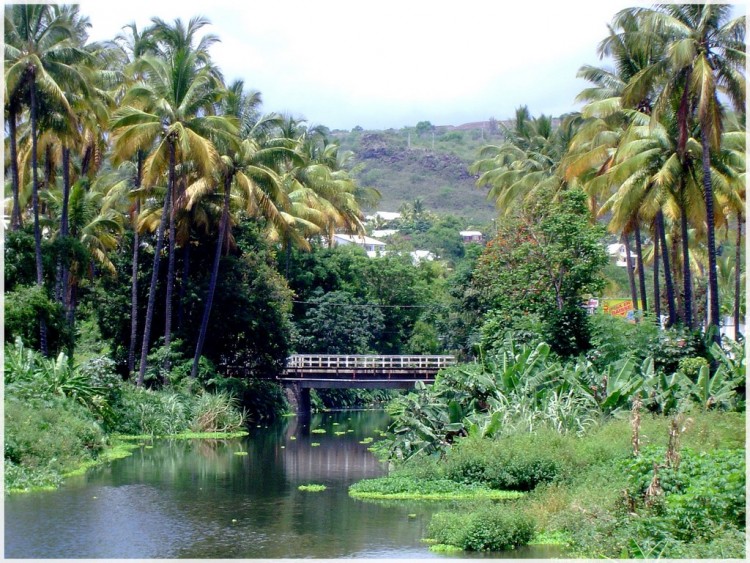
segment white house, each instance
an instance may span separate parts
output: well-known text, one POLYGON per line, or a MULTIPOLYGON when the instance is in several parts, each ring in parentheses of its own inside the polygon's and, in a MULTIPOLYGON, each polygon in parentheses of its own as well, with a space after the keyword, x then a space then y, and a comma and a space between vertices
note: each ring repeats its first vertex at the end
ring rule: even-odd
POLYGON ((475 242, 477 243, 482 242, 483 237, 481 231, 469 230, 464 231, 459 231, 464 243, 471 242, 475 242))
POLYGON ((367 236, 359 235, 334 234, 334 245, 342 245, 355 244, 363 248, 365 251, 374 253, 382 252, 386 249, 386 244, 379 240, 367 236))
MULTIPOLYGON (((620 267, 627 267, 626 248, 624 244, 620 243, 615 243, 607 245, 606 250, 607 254, 611 257, 617 257, 616 265, 620 267)), ((631 266, 635 268, 635 259, 634 254, 631 250, 631 266)))

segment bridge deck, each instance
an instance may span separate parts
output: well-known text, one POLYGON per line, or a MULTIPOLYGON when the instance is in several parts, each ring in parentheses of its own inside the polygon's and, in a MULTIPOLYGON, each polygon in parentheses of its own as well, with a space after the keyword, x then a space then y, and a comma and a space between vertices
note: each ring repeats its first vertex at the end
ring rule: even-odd
POLYGON ((281 381, 302 383, 310 387, 339 387, 343 385, 360 387, 399 386, 411 386, 416 381, 432 382, 439 370, 455 364, 455 357, 447 355, 409 355, 326 355, 301 354, 291 356, 288 360, 286 368, 280 377, 281 381))

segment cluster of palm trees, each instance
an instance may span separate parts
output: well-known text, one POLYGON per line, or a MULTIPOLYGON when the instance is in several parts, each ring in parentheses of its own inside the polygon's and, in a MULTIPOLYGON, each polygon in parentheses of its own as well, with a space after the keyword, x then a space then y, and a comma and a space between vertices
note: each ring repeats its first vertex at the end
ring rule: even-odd
MULTIPOLYGON (((161 260, 167 261, 164 344, 169 347, 172 331, 176 255, 178 247, 187 256, 192 244, 204 244, 215 238, 215 258, 195 355, 194 375, 207 331, 221 254, 233 246, 232 227, 244 216, 261 222, 269 238, 282 246, 308 248, 311 236, 331 235, 335 229, 363 233, 360 205, 377 200, 377 192, 359 187, 347 170, 349 155, 327 140, 325 127, 308 127, 300 120, 275 114, 262 115, 260 93, 246 90, 241 80, 228 85, 209 55, 209 47, 219 39, 203 31, 209 20, 200 17, 169 23, 155 17, 145 30, 129 23, 111 42, 88 42, 89 20, 74 6, 43 4, 15 4, 5 6, 5 61, 6 177, 11 176, 5 210, 14 231, 33 220, 37 285, 54 275, 55 295, 74 322, 76 286, 80 278, 105 268, 114 269, 107 255, 118 247, 127 228, 133 231, 132 308, 129 372, 135 373, 139 328, 142 332, 137 382, 143 384, 149 350, 161 260), (145 234, 153 245, 153 267, 145 318, 138 319, 137 270, 145 234), (43 272, 42 239, 83 246, 85 253, 61 253, 55 272, 43 272)), ((47 353, 46 328, 42 321, 40 329, 42 351, 47 353)))
POLYGON ((720 289, 733 294, 734 325, 739 328, 741 295, 741 242, 745 200, 745 16, 732 19, 732 6, 712 4, 670 4, 644 8, 629 8, 616 14, 597 53, 612 60, 614 68, 583 66, 578 75, 593 84, 577 96, 585 105, 581 112, 564 116, 557 127, 545 116, 533 120, 525 107, 518 110, 514 128, 506 130, 506 140, 502 145, 486 147, 472 170, 480 174, 478 184, 490 186, 489 196, 507 213, 529 202, 544 186, 559 190, 578 185, 588 193, 592 220, 606 218, 610 232, 620 234, 629 254, 631 238, 635 243, 637 284, 631 272, 631 290, 634 307, 660 315, 662 300, 666 301, 668 324, 680 323, 690 328, 697 328, 694 282, 697 277, 707 280, 706 328, 715 327, 714 339, 719 340, 720 312, 720 289), (736 256, 717 261, 717 229, 729 229, 730 221, 736 221, 736 256), (649 263, 653 268, 654 293, 651 310, 648 306, 644 267, 649 263), (663 267, 665 292, 662 296, 660 271, 663 267))

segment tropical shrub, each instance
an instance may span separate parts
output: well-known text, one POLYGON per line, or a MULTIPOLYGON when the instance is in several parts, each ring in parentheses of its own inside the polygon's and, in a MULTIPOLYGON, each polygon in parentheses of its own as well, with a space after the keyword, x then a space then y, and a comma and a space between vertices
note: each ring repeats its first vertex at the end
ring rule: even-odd
POLYGON ((470 551, 506 551, 528 544, 534 536, 535 528, 533 520, 517 508, 492 505, 470 512, 439 512, 432 516, 428 529, 429 536, 443 544, 454 545, 470 551))
POLYGON ((494 440, 487 440, 468 438, 461 440, 447 452, 445 464, 446 477, 455 481, 465 483, 482 483, 494 489, 528 491, 535 488, 538 484, 553 481, 560 471, 560 461, 553 450, 545 446, 549 444, 547 435, 539 438, 531 434, 514 437, 506 437, 494 440))
POLYGON ((5 292, 4 311, 5 342, 12 342, 20 338, 29 346, 35 349, 39 349, 39 321, 43 319, 47 327, 47 339, 48 349, 53 352, 71 347, 73 340, 73 333, 65 317, 65 313, 61 304, 49 298, 44 287, 36 285, 22 286, 18 285, 14 290, 5 292))

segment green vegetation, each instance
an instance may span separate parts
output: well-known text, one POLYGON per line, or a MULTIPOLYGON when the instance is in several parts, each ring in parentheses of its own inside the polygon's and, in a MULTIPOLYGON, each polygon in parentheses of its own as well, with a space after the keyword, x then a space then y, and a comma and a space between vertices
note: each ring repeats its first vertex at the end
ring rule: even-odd
POLYGON ((298 486, 298 490, 302 491, 313 492, 320 492, 326 490, 327 487, 325 485, 317 484, 309 484, 307 485, 302 485, 298 486))
POLYGON ((529 543, 534 536, 534 522, 530 517, 514 507, 504 505, 503 507, 489 506, 466 512, 438 512, 432 517, 428 530, 429 535, 441 544, 455 546, 467 551, 507 551, 529 543))
POLYGON ((114 362, 105 358, 94 358, 74 367, 62 351, 55 361, 25 347, 19 339, 14 345, 6 346, 4 367, 5 383, 5 490, 12 492, 57 487, 64 477, 81 473, 90 467, 127 455, 131 440, 147 437, 174 435, 181 438, 215 438, 244 435, 245 413, 240 410, 237 401, 225 393, 197 393, 174 390, 152 391, 124 383, 114 371, 114 362))
POLYGON ((493 490, 481 485, 461 483, 448 479, 429 479, 425 480, 417 479, 410 475, 393 475, 386 478, 367 479, 354 484, 349 489, 350 496, 360 499, 383 500, 469 500, 486 499, 501 500, 518 498, 522 495, 518 492, 493 490))

